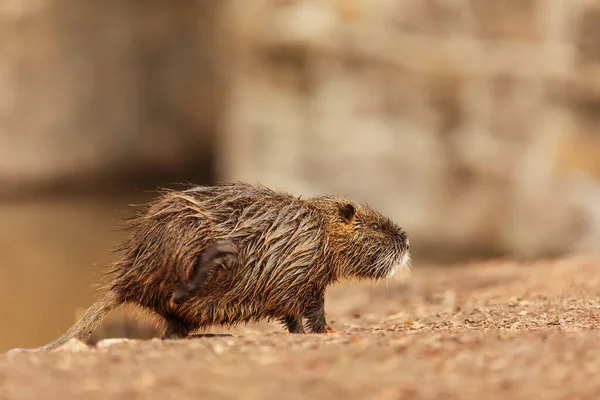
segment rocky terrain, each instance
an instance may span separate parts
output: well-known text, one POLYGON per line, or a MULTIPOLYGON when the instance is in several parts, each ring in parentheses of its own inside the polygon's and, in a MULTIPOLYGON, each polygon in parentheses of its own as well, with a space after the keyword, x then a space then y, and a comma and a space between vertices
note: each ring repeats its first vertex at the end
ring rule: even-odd
POLYGON ((451 267, 419 267, 391 282, 376 284, 352 282, 332 289, 328 295, 328 317, 336 333, 321 335, 290 335, 275 324, 241 326, 231 331, 209 330, 218 333, 181 341, 105 339, 90 347, 74 341, 58 352, 43 354, 12 354, 0 356, 0 399, 158 399, 173 398, 264 399, 299 398, 384 399, 484 398, 491 399, 519 398, 570 399, 598 398, 600 391, 599 371, 600 263, 586 258, 518 263, 504 260, 451 267))

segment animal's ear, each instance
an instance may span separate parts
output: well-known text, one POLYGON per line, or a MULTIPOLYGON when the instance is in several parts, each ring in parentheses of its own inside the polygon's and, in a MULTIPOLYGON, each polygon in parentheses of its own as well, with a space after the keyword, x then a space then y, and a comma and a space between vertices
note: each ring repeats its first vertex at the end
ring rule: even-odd
POLYGON ((354 217, 356 212, 355 208, 352 204, 348 203, 347 203, 340 208, 340 213, 342 218, 346 223, 350 223, 354 217))

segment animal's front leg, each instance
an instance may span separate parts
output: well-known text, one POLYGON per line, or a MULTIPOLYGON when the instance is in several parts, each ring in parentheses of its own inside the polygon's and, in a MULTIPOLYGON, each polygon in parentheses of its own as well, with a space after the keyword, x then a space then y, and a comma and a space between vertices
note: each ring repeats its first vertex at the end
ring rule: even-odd
POLYGON ((292 316, 289 316, 282 319, 282 323, 283 323, 290 333, 302 334, 306 333, 301 318, 297 318, 292 316))
POLYGON ((331 333, 336 332, 330 328, 326 321, 324 305, 324 294, 320 294, 309 306, 306 311, 305 316, 307 319, 308 327, 312 333, 331 333))

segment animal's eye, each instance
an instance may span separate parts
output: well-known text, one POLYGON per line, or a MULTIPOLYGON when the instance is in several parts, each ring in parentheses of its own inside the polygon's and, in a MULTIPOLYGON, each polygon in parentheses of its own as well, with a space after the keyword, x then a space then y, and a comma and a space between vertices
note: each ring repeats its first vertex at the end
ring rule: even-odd
POLYGON ((371 228, 374 230, 379 230, 379 225, 375 223, 373 223, 372 225, 371 223, 371 228))

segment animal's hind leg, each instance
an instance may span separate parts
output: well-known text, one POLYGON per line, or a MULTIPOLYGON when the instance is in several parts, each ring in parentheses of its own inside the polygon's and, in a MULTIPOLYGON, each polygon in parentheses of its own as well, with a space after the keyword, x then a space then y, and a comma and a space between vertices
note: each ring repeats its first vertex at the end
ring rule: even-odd
POLYGON ((189 283, 185 283, 181 282, 177 284, 172 295, 171 301, 175 304, 180 304, 187 300, 200 290, 207 281, 210 275, 219 264, 224 262, 225 258, 229 255, 233 255, 237 254, 237 249, 234 243, 230 240, 221 239, 216 241, 207 247, 201 254, 196 265, 195 273, 189 283))
POLYGON ((173 315, 165 316, 165 321, 167 326, 164 334, 162 339, 180 339, 187 338, 192 330, 191 326, 182 319, 173 315))

